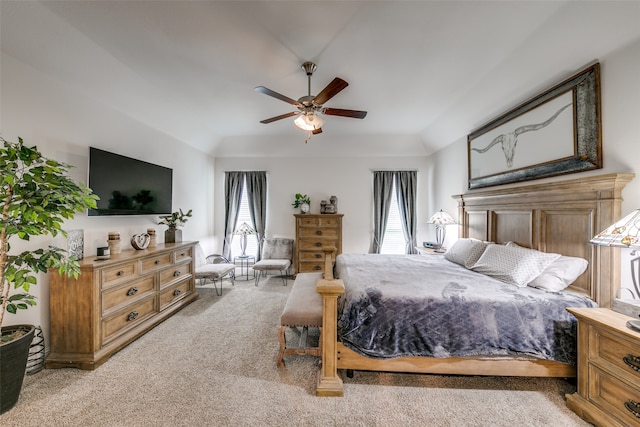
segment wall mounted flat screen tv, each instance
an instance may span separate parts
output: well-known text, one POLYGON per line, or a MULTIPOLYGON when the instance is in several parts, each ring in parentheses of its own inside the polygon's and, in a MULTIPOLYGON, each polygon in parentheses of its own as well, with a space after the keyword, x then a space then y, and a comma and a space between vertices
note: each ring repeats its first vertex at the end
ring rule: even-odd
POLYGON ((172 169, 95 148, 90 146, 89 167, 89 181, 88 185, 100 199, 97 203, 97 209, 89 209, 88 215, 93 216, 116 215, 140 215, 163 214, 171 213, 172 205, 172 169))

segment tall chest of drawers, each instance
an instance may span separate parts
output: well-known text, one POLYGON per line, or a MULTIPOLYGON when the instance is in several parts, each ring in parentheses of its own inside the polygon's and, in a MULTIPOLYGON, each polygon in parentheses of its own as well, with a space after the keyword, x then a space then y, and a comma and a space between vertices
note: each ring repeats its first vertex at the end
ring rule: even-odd
POLYGON ((640 333, 631 330, 624 325, 631 317, 603 308, 571 308, 567 309, 578 319, 578 389, 576 393, 567 395, 567 406, 585 420, 598 426, 640 426, 640 333))
POLYGON ((124 251, 119 254, 112 254, 110 260, 97 260, 93 257, 85 257, 80 263, 81 273, 77 279, 59 275, 56 269, 50 270, 50 301, 51 351, 45 363, 46 368, 74 367, 85 369, 95 369, 107 360, 113 354, 197 298, 194 275, 194 250, 196 242, 162 244, 152 249, 137 251, 124 251))
POLYGON ((342 253, 342 220, 343 214, 295 214, 296 222, 296 272, 315 272, 324 270, 324 256, 323 247, 334 246, 337 250, 335 255, 342 253))

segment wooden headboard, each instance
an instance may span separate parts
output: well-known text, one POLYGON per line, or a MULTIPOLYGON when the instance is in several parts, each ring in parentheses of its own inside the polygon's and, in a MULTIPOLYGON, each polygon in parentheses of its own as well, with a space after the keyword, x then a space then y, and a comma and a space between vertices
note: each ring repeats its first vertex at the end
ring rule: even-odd
POLYGON ((512 241, 520 245, 543 251, 584 258, 589 261, 589 268, 569 289, 587 296, 594 300, 602 307, 610 308, 620 286, 620 250, 612 248, 602 248, 588 243, 591 238, 621 217, 622 188, 635 177, 633 173, 592 176, 576 179, 474 192, 453 196, 458 202, 459 236, 501 243, 512 241))

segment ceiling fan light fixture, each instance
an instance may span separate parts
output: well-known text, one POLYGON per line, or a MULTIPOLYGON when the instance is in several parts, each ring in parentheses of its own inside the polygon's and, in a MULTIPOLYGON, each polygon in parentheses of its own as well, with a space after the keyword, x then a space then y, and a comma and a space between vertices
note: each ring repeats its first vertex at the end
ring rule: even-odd
POLYGON ((309 113, 307 114, 303 114, 294 120, 294 124, 299 128, 305 131, 313 131, 318 129, 322 127, 324 123, 323 119, 317 115, 313 113, 309 113))

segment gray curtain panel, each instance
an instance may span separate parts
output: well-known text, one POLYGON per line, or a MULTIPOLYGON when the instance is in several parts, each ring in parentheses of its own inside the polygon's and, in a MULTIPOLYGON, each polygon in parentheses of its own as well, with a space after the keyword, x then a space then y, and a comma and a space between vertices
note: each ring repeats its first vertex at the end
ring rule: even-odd
POLYGON ((380 253, 387 224, 392 196, 392 192, 394 181, 396 188, 396 194, 405 240, 405 254, 416 254, 416 217, 417 171, 373 171, 373 187, 374 227, 370 253, 380 253))
POLYGON ((386 228, 388 218, 392 192, 394 175, 394 171, 373 171, 373 191, 374 227, 370 253, 380 253, 380 248, 382 247, 383 239, 386 228))
POLYGON ((256 257, 256 262, 261 259, 262 248, 263 240, 265 236, 266 216, 267 184, 266 171, 253 171, 245 173, 246 183, 246 188, 250 215, 256 231, 258 244, 258 249, 256 257))
POLYGON ((230 171, 232 172, 225 172, 225 224, 223 248, 223 254, 227 259, 231 259, 231 243, 236 222, 238 217, 241 200, 242 190, 245 176, 243 172, 230 171))
POLYGON ((416 246, 416 201, 417 171, 395 171, 396 194, 405 240, 405 254, 413 254, 417 253, 416 246))

